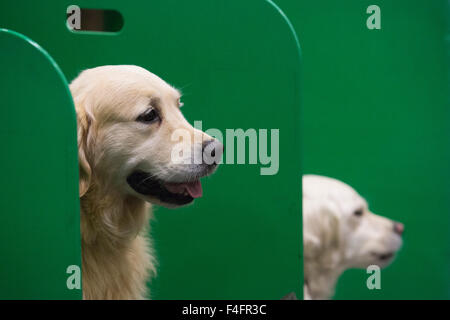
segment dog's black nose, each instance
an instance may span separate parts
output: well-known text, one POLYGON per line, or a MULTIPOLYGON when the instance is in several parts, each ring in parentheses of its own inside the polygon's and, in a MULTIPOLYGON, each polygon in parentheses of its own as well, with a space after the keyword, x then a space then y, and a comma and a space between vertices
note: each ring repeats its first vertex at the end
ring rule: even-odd
POLYGON ((203 142, 202 147, 205 162, 208 164, 217 164, 219 160, 220 160, 224 150, 224 146, 221 142, 216 139, 211 139, 213 140, 208 140, 203 142))
POLYGON ((394 232, 398 234, 398 235, 402 235, 404 231, 404 225, 403 223, 395 222, 393 226, 394 232))

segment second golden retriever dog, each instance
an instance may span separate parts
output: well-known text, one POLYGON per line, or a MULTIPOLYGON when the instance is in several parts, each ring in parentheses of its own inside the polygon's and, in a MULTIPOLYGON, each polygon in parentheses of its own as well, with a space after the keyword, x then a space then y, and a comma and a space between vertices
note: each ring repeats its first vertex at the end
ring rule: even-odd
POLYGON ((119 66, 103 66, 83 71, 70 85, 77 113, 80 181, 83 293, 84 299, 141 299, 150 298, 145 285, 155 272, 155 257, 147 230, 150 217, 150 204, 177 207, 191 203, 194 199, 202 196, 201 178, 215 171, 224 146, 217 140, 194 128, 186 121, 181 112, 180 92, 155 75, 140 67, 123 65, 119 66), (215 161, 192 161, 196 154, 209 154, 215 161), (184 161, 174 161, 174 153, 184 161), (189 139, 180 139, 187 135, 189 139))
POLYGON ((304 175, 303 180, 303 234, 304 256, 304 299, 328 299, 333 296, 336 283, 340 275, 346 270, 352 268, 366 268, 370 265, 385 267, 393 260, 402 243, 403 224, 375 214, 370 211, 367 202, 350 186, 338 180, 327 177, 314 175, 304 175))

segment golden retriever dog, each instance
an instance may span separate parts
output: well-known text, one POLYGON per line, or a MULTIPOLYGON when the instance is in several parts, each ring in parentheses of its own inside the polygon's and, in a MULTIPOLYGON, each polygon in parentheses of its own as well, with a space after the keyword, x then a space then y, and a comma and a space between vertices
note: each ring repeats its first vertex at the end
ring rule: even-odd
POLYGON ((180 92, 155 75, 140 67, 123 65, 119 66, 103 66, 83 71, 70 85, 77 113, 78 135, 81 219, 83 299, 149 299, 146 283, 155 273, 155 259, 148 228, 152 203, 172 208, 188 204, 202 196, 202 187, 199 179, 214 173, 223 151, 223 145, 217 140, 194 128, 186 121, 181 112, 180 92), (210 157, 209 161, 192 161, 198 155, 210 157))
POLYGON ((340 181, 328 177, 313 175, 304 175, 303 180, 303 234, 304 256, 304 299, 330 299, 334 294, 334 289, 339 276, 348 268, 366 268, 370 265, 376 265, 381 268, 386 266, 393 260, 396 253, 402 245, 403 224, 388 219, 370 212, 367 202, 350 186, 340 181))

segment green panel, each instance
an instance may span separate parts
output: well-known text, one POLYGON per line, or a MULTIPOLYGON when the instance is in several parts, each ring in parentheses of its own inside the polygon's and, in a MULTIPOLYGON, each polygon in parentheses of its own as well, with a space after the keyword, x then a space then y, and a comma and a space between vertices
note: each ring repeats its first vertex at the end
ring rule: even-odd
POLYGON ((37 44, 20 34, 0 29, 0 117, 2 124, 0 131, 0 140, 2 177, 0 183, 0 299, 81 299, 81 289, 68 290, 66 281, 69 276, 66 272, 67 268, 72 265, 81 266, 80 242, 76 124, 75 112, 71 96, 65 78, 58 67, 48 54, 37 44))
POLYGON ((276 176, 260 176, 260 165, 222 165, 214 176, 204 181, 204 198, 197 200, 194 205, 173 211, 157 207, 152 232, 160 262, 158 277, 151 285, 154 299, 180 298, 237 299, 279 299, 293 290, 302 297, 301 230, 301 204, 300 133, 299 129, 300 63, 299 47, 295 34, 283 14, 269 1, 208 0, 188 1, 173 0, 137 1, 76 1, 79 7, 116 9, 124 16, 124 27, 118 34, 86 33, 71 33, 65 26, 65 10, 73 1, 22 1, 0 4, 0 26, 11 28, 28 35, 40 43, 58 62, 68 78, 73 79, 82 69, 107 64, 135 64, 148 69, 183 90, 183 113, 192 124, 194 120, 203 120, 203 129, 218 128, 224 133, 226 128, 280 129, 280 169, 276 176))
POLYGON ((350 270, 339 280, 336 299, 439 299, 450 298, 450 205, 449 196, 450 176, 449 119, 448 54, 446 50, 446 20, 449 11, 444 0, 381 0, 377 1, 359 0, 329 0, 317 1, 275 0, 288 16, 302 41, 303 69, 303 100, 304 172, 322 174, 338 178, 352 185, 364 195, 375 212, 405 223, 404 246, 397 259, 390 267, 382 271, 381 290, 370 291, 366 287, 366 270, 350 270), (381 8, 381 30, 368 30, 366 8, 374 3, 381 8))

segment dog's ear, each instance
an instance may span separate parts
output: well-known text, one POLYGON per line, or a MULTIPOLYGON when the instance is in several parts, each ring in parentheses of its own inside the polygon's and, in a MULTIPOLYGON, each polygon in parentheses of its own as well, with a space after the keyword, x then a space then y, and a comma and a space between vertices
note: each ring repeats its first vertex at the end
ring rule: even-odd
POLYGON ((327 253, 331 249, 335 248, 339 246, 339 219, 330 209, 322 206, 303 208, 307 210, 312 210, 311 213, 304 217, 304 233, 303 238, 304 256, 312 259, 327 253))
POLYGON ((77 131, 78 151, 79 173, 79 194, 80 198, 85 195, 89 188, 91 184, 92 171, 90 163, 91 156, 90 153, 93 140, 91 133, 92 120, 86 112, 84 108, 80 107, 77 110, 77 131))

